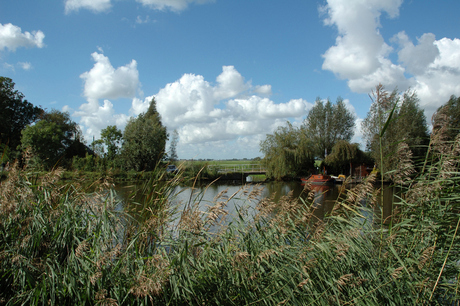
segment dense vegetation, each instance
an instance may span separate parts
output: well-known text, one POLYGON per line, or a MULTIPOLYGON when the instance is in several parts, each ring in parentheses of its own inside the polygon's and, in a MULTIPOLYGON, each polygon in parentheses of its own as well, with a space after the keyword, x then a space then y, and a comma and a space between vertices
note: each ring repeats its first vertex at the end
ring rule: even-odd
MULTIPOLYGON (((452 305, 459 302, 460 248, 460 168, 459 99, 455 97, 439 108, 433 121, 433 131, 426 144, 422 141, 411 145, 412 135, 391 141, 393 125, 406 126, 404 122, 413 115, 423 123, 414 95, 406 93, 400 102, 397 95, 377 87, 373 107, 368 118, 375 118, 374 126, 378 127, 371 138, 380 154, 375 157, 392 181, 397 194, 393 199, 392 215, 385 217, 380 206, 384 196, 382 185, 375 184, 377 174, 372 174, 361 184, 341 192, 330 215, 319 221, 315 216, 315 198, 320 195, 308 186, 302 198, 261 199, 258 186, 246 186, 233 195, 220 194, 212 203, 201 203, 201 195, 191 196, 187 203, 176 203, 174 195, 182 174, 167 176, 164 169, 148 162, 131 166, 137 170, 149 167, 148 178, 125 203, 119 199, 109 178, 99 179, 89 186, 86 177, 66 183, 62 181, 63 169, 55 166, 91 161, 106 168, 109 155, 123 159, 124 142, 119 146, 121 132, 114 127, 105 129, 103 140, 108 151, 99 155, 82 143, 78 130, 67 114, 55 111, 40 115, 35 124, 22 129, 22 148, 29 148, 21 162, 11 165, 7 178, 0 183, 0 305, 259 305, 452 305), (52 143, 58 154, 52 158, 40 156, 42 147, 35 145, 37 136, 60 140, 52 143), (237 216, 229 216, 226 207, 229 201, 240 201, 237 216), (41 164, 54 169, 45 175, 38 176, 36 170, 41 164), (48 133, 36 133, 36 125, 48 133), (84 158, 77 155, 81 148, 85 151, 84 158)), ((278 129, 266 143, 266 161, 281 156, 287 160, 277 159, 287 172, 296 172, 296 162, 306 166, 321 154, 320 150, 303 151, 311 140, 305 126, 298 128, 290 126, 278 129)), ((348 167, 359 155, 358 147, 339 137, 332 145, 330 163, 348 167)), ((162 140, 167 136, 152 101, 151 108, 139 117, 140 128, 133 118, 133 136, 138 129, 157 130, 162 140)))
POLYGON ((199 195, 174 207, 174 190, 180 176, 163 183, 164 171, 153 171, 149 181, 136 191, 131 204, 124 206, 138 208, 130 211, 120 209, 121 204, 107 181, 85 188, 78 181, 63 185, 59 180, 62 170, 56 169, 38 181, 28 167, 21 169, 13 167, 7 180, 0 184, 0 304, 17 305, 75 305, 249 305, 451 305, 460 301, 458 276, 460 272, 459 258, 460 160, 460 135, 452 141, 444 141, 450 126, 443 124, 432 135, 423 164, 414 164, 407 144, 398 146, 398 162, 392 176, 401 194, 394 198, 394 214, 385 220, 378 203, 383 195, 374 183, 375 176, 371 175, 363 184, 341 193, 331 214, 320 221, 314 215, 314 190, 306 190, 306 200, 285 197, 278 202, 260 198, 259 188, 243 187, 239 193, 231 195, 220 194, 203 213, 199 195), (227 222, 227 202, 240 198, 239 214, 227 222))
MULTIPOLYGON (((29 166, 33 166, 38 170, 48 170, 58 167, 63 167, 69 170, 104 171, 111 169, 145 171, 150 171, 162 160, 168 159, 164 148, 169 137, 166 128, 162 125, 161 118, 156 109, 156 103, 153 98, 147 111, 135 118, 131 118, 123 132, 115 126, 108 126, 101 131, 101 138, 93 141, 90 145, 87 144, 77 123, 72 120, 69 113, 56 110, 46 111, 33 105, 25 99, 23 94, 14 89, 14 83, 10 78, 0 77, 0 106, 2 110, 0 114, 0 137, 1 161, 2 167, 7 163, 13 164, 16 159, 21 161, 30 154, 33 158, 29 161, 29 166)), ((174 146, 178 143, 176 139, 174 146)))
MULTIPOLYGON (((326 169, 331 173, 353 175, 353 165, 375 166, 384 173, 394 169, 397 161, 396 152, 399 143, 404 142, 409 146, 415 159, 421 159, 425 157, 427 145, 429 140, 428 129, 424 112, 420 107, 416 93, 411 91, 399 93, 395 90, 391 93, 387 92, 381 84, 371 94, 372 103, 369 111, 361 126, 366 144, 366 150, 362 151, 358 144, 350 142, 354 134, 355 118, 340 97, 334 106, 328 99, 325 103, 318 98, 314 106, 309 112, 302 126, 297 128, 288 123, 286 127, 279 127, 274 134, 267 135, 265 140, 261 142, 261 151, 265 154, 263 162, 267 168, 267 176, 277 179, 291 178, 326 169), (313 160, 323 161, 321 169, 315 169, 313 160)), ((451 118, 452 127, 460 128, 458 121, 458 116, 447 110, 458 111, 458 100, 453 96, 441 112, 456 118, 451 118)))

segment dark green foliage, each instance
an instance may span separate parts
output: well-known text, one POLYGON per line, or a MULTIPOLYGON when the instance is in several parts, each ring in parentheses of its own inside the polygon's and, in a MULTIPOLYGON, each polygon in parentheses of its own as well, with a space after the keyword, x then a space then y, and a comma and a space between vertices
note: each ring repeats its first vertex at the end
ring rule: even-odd
POLYGON ((167 128, 162 125, 160 116, 156 109, 156 103, 153 98, 147 112, 139 115, 137 118, 131 118, 128 122, 123 135, 124 140, 122 148, 122 158, 128 168, 134 169, 138 171, 146 170, 147 171, 154 169, 159 161, 161 161, 165 152, 165 147, 168 137, 166 129, 167 128))
POLYGON ((376 163, 379 169, 385 172, 395 168, 397 161, 396 151, 399 143, 404 142, 409 145, 416 159, 424 159, 428 142, 428 130, 424 113, 418 103, 419 101, 415 92, 408 91, 404 93, 401 100, 399 93, 395 90, 391 93, 387 92, 382 85, 378 85, 372 93, 371 98, 373 102, 367 116, 362 124, 362 128, 367 147, 376 163))
POLYGON ((119 151, 119 147, 121 143, 123 136, 122 132, 115 126, 107 126, 106 128, 101 131, 101 138, 102 142, 106 145, 107 149, 107 153, 106 157, 110 160, 114 160, 117 155, 119 151))
POLYGON ((265 155, 263 163, 267 171, 267 176, 278 180, 284 177, 294 177, 307 171, 313 168, 313 161, 312 142, 306 138, 305 133, 303 129, 294 127, 288 122, 286 127, 278 127, 273 134, 267 135, 265 140, 260 143, 261 151, 265 155))
POLYGON ((316 157, 324 158, 326 154, 331 152, 333 147, 337 141, 342 140, 350 141, 354 133, 354 124, 355 116, 347 109, 343 100, 339 97, 334 106, 328 99, 325 104, 320 98, 317 98, 315 105, 309 112, 304 122, 304 132, 306 133, 306 137, 311 140, 315 150, 314 152, 316 157))
POLYGON ((24 95, 20 92, 14 89, 15 83, 10 78, 4 77, 0 77, 0 144, 7 144, 11 150, 15 150, 20 145, 21 131, 28 125, 38 120, 43 113, 43 109, 34 106, 31 103, 24 99, 24 95))
POLYGON ((345 140, 339 140, 334 146, 331 153, 325 159, 325 163, 332 166, 336 169, 340 170, 340 173, 346 173, 347 168, 349 169, 348 173, 352 176, 352 172, 353 164, 356 163, 363 162, 364 158, 364 154, 359 148, 359 144, 355 143, 352 144, 345 140))
POLYGON ((65 165, 70 162, 73 156, 85 156, 87 150, 86 146, 82 143, 79 129, 77 124, 70 119, 69 113, 55 110, 44 114, 42 119, 34 125, 26 127, 22 132, 21 147, 23 151, 30 149, 33 156, 34 166, 42 167, 49 169, 58 165, 58 164, 65 165))
POLYGON ((72 304, 149 305, 395 305, 454 305, 460 300, 458 276, 460 272, 458 253, 460 249, 460 184, 458 171, 460 142, 448 143, 441 140, 443 135, 433 134, 425 166, 415 177, 406 177, 414 169, 406 146, 400 145, 398 166, 393 175, 400 191, 394 199, 395 210, 390 222, 379 218, 379 188, 374 187, 374 174, 361 184, 341 194, 329 216, 319 221, 314 214, 315 206, 311 201, 286 196, 275 202, 271 199, 260 199, 260 189, 249 185, 232 195, 222 195, 207 205, 200 203, 201 195, 194 196, 175 210, 170 205, 174 200, 174 192, 181 175, 166 183, 163 170, 151 172, 151 179, 137 189, 123 207, 132 207, 128 214, 118 209, 118 198, 107 184, 100 185, 92 193, 75 183, 67 185, 58 184, 60 170, 51 172, 38 182, 28 179, 28 174, 13 167, 8 179, 0 184, 0 303, 12 305, 68 305, 72 304), (225 206, 240 197, 240 202, 232 222, 226 222, 225 206))

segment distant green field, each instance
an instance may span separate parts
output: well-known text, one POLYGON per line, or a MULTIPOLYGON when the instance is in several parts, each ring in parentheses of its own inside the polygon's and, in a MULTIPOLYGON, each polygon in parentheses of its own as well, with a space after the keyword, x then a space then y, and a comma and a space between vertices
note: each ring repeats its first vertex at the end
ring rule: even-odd
POLYGON ((236 172, 247 170, 258 170, 262 168, 260 160, 215 160, 210 161, 198 160, 194 160, 192 161, 190 160, 185 162, 185 165, 192 165, 190 164, 202 166, 206 165, 211 170, 213 168, 217 168, 221 171, 236 172))
POLYGON ((231 166, 236 165, 243 165, 256 164, 260 164, 260 162, 259 161, 247 160, 216 160, 212 161, 209 161, 209 164, 212 165, 226 166, 227 165, 231 166))

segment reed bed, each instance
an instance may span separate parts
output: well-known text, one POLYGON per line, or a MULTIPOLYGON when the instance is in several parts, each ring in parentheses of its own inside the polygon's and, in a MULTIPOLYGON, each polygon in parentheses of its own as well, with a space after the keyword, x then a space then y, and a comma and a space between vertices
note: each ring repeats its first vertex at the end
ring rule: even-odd
POLYGON ((460 243, 460 136, 453 142, 442 141, 442 130, 432 136, 426 159, 422 161, 412 161, 410 151, 402 144, 398 152, 399 167, 390 173, 400 192, 394 201, 393 214, 385 221, 378 203, 381 198, 380 189, 373 174, 362 184, 341 193, 331 213, 321 221, 315 217, 312 197, 295 198, 289 195, 276 202, 272 199, 261 199, 258 186, 245 187, 235 194, 220 194, 203 212, 199 194, 177 207, 172 207, 175 188, 180 182, 180 174, 165 181, 163 171, 154 171, 150 180, 133 193, 134 210, 126 212, 108 180, 99 180, 89 191, 78 182, 63 184, 59 181, 62 171, 58 169, 38 180, 29 175, 29 169, 13 168, 0 188, 0 305, 311 305, 451 305, 459 303, 460 243), (230 201, 241 201, 236 216, 228 216, 226 207, 230 201))

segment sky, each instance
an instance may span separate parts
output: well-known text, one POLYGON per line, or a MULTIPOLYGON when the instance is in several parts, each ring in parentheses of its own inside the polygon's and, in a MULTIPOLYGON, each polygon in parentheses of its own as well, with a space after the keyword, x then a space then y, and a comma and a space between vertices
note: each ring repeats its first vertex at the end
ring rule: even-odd
POLYGON ((47 110, 67 111, 80 126, 87 144, 100 137, 100 131, 112 124, 123 130, 128 120, 147 110, 150 101, 155 98, 158 111, 171 136, 176 129, 179 135, 177 154, 180 159, 223 159, 264 157, 260 150, 260 142, 288 121, 299 127, 318 98, 336 101, 340 96, 356 116, 355 136, 352 141, 362 143, 360 123, 366 116, 372 102, 368 94, 381 82, 389 92, 395 89, 401 92, 409 89, 416 92, 429 123, 435 110, 453 95, 460 96, 460 0, 330 0, 324 1, 286 0, 64 0, 54 1, 17 0, 0 2, 0 76, 10 77, 28 101, 47 110))

